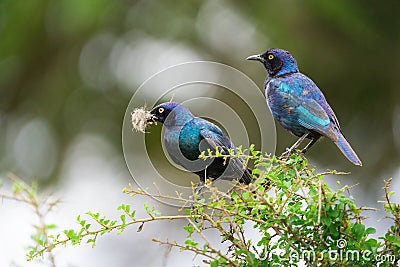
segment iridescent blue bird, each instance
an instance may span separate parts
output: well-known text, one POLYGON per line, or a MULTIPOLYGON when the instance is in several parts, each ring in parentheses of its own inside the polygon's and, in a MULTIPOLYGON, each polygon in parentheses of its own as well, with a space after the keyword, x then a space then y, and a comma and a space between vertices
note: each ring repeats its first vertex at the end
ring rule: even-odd
POLYGON ((287 51, 280 49, 271 49, 261 54, 251 56, 246 59, 259 61, 264 65, 268 73, 264 86, 267 103, 274 117, 279 123, 284 128, 300 138, 285 154, 289 154, 300 145, 305 138, 312 139, 301 152, 305 153, 322 135, 333 141, 350 162, 361 167, 362 163, 340 130, 340 125, 332 109, 327 102, 323 94, 314 82, 304 74, 300 73, 295 58, 287 51))
POLYGON ((204 160, 198 158, 202 151, 207 152, 209 148, 214 154, 217 148, 223 154, 228 154, 228 149, 232 149, 237 150, 229 138, 221 129, 212 123, 204 119, 196 117, 184 106, 175 102, 167 102, 156 106, 150 111, 153 116, 152 121, 160 122, 164 124, 165 130, 163 140, 170 158, 177 164, 194 173, 200 177, 200 180, 203 184, 207 178, 211 180, 220 179, 231 180, 236 179, 243 183, 248 184, 252 181, 251 169, 245 168, 242 161, 237 158, 228 158, 225 163, 222 157, 204 160))

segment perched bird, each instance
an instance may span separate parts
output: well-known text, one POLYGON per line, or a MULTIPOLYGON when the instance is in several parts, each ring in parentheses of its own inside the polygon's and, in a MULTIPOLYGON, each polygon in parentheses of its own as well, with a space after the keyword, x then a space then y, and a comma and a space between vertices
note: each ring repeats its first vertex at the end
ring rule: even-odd
POLYGON ((163 140, 170 158, 177 164, 198 175, 200 178, 201 183, 205 183, 207 178, 213 181, 219 178, 227 180, 238 179, 241 183, 249 184, 252 180, 251 169, 243 167, 243 163, 239 158, 228 158, 226 162, 220 157, 206 160, 198 158, 202 151, 207 152, 209 148, 215 156, 216 149, 223 154, 228 154, 228 149, 235 149, 235 147, 228 137, 221 129, 212 123, 204 119, 196 117, 184 106, 175 102, 167 102, 154 107, 150 112, 153 116, 150 120, 154 122, 160 122, 164 124, 165 130, 163 140))
POLYGON ((321 136, 325 136, 334 142, 341 151, 353 164, 361 166, 362 163, 341 132, 339 123, 332 109, 327 102, 323 94, 314 82, 304 74, 300 73, 295 58, 287 51, 280 49, 271 49, 261 54, 251 56, 246 59, 260 61, 264 65, 268 73, 264 86, 267 103, 274 117, 280 124, 284 128, 300 138, 286 153, 289 154, 300 145, 305 138, 312 139, 301 152, 305 153, 321 136))

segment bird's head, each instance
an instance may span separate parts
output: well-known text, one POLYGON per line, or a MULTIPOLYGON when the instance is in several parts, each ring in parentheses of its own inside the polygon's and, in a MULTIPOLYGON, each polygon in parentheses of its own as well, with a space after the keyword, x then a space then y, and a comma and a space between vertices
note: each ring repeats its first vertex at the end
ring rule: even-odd
POLYGON ((164 123, 167 117, 168 117, 172 110, 178 106, 179 106, 179 103, 173 102, 167 102, 158 105, 151 110, 150 112, 153 116, 152 120, 155 122, 159 122, 164 123))
POLYGON ((168 125, 174 126, 174 125, 187 122, 188 118, 193 118, 193 116, 187 108, 176 102, 165 102, 154 107, 150 112, 153 116, 150 120, 154 122, 160 122, 164 124, 164 126, 168 120, 168 125))
POLYGON ((246 60, 253 60, 260 61, 265 67, 267 71, 270 76, 278 76, 290 73, 294 73, 299 71, 298 68, 297 63, 294 57, 287 51, 280 49, 273 48, 261 54, 257 55, 249 56, 246 60))

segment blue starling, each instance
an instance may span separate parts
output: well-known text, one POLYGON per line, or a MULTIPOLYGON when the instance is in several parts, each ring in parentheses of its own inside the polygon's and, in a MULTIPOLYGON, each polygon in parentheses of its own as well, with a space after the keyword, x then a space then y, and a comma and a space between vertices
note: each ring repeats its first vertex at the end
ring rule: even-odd
POLYGON ((295 58, 287 51, 280 49, 271 49, 261 54, 251 56, 246 59, 259 61, 264 65, 268 73, 264 86, 267 103, 274 117, 279 123, 284 128, 300 138, 286 153, 289 154, 300 145, 305 138, 312 139, 301 152, 305 153, 322 135, 333 141, 350 162, 361 167, 362 163, 341 132, 339 123, 332 109, 327 102, 322 92, 311 79, 299 71, 295 58))
POLYGON ((220 178, 227 180, 231 180, 236 179, 245 184, 249 184, 252 180, 251 169, 245 168, 242 161, 238 158, 228 158, 226 161, 220 157, 204 160, 199 158, 202 151, 205 151, 207 156, 210 149, 214 156, 217 148, 220 153, 228 155, 228 149, 232 149, 236 151, 235 147, 226 134, 218 127, 212 123, 204 119, 196 117, 184 106, 175 102, 167 102, 156 106, 150 112, 153 116, 151 120, 163 123, 165 128, 165 132, 163 138, 166 149, 170 157, 175 163, 196 174, 200 177, 200 182, 205 183, 207 178, 213 181, 220 178))

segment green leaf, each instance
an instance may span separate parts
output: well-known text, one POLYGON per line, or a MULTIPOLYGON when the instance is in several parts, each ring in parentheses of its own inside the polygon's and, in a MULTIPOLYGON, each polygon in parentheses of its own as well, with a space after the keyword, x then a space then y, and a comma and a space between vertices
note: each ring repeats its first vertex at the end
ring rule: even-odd
POLYGON ((188 226, 184 226, 183 229, 184 229, 188 232, 188 236, 191 236, 192 235, 194 231, 194 227, 190 225, 188 226))
POLYGON ((193 247, 197 247, 198 243, 190 239, 186 239, 184 243, 189 246, 193 247))
POLYGON ((365 234, 368 235, 376 233, 376 229, 371 227, 366 229, 365 234))
POLYGON ((353 230, 352 228, 353 234, 357 237, 355 238, 360 239, 364 236, 365 232, 365 226, 362 224, 357 223, 353 225, 353 230))
POLYGON ((121 216, 120 214, 120 218, 123 226, 127 225, 126 224, 126 217, 123 213, 121 216))

